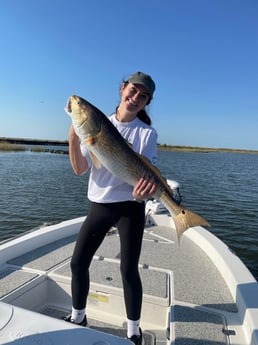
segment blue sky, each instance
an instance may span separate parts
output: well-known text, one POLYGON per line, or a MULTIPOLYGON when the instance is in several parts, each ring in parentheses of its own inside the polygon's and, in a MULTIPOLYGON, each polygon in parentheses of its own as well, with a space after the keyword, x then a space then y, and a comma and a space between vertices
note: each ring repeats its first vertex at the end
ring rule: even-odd
POLYGON ((1 43, 0 66, 0 91, 1 113, 0 136, 63 140, 67 139, 70 119, 63 110, 69 95, 77 94, 90 101, 108 115, 112 113, 119 102, 119 89, 121 82, 134 72, 142 71, 151 75, 156 83, 157 89, 148 110, 159 136, 160 144, 251 149, 258 150, 258 0, 87 0, 0 0, 0 21, 1 43))

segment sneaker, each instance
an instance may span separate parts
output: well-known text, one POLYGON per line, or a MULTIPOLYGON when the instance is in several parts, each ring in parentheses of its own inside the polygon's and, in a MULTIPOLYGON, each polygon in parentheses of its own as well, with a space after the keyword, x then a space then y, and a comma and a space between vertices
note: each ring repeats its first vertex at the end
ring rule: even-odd
POLYGON ((138 345, 144 345, 144 340, 142 334, 141 327, 140 330, 140 335, 133 335, 132 337, 128 338, 127 339, 131 341, 133 344, 138 345))
POLYGON ((87 326, 87 320, 86 315, 85 315, 83 320, 79 323, 77 323, 72 319, 71 318, 71 314, 70 314, 62 319, 64 320, 64 321, 72 323, 76 325, 82 326, 85 327, 87 326))

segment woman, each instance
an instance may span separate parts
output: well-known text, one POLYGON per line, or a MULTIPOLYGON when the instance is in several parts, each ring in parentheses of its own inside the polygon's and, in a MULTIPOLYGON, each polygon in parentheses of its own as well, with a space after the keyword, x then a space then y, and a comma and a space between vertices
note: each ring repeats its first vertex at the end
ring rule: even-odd
MULTIPOLYGON (((91 167, 89 180, 88 195, 90 202, 90 210, 80 230, 71 262, 72 280, 72 313, 64 320, 85 326, 87 325, 87 319, 85 314, 86 300, 89 290, 89 267, 93 257, 109 229, 114 225, 118 227, 121 246, 121 263, 120 267, 123 284, 125 304, 128 321, 127 337, 136 344, 142 344, 142 334, 139 326, 142 303, 142 285, 138 270, 138 265, 141 249, 145 218, 145 205, 144 200, 152 197, 155 190, 155 184, 151 181, 141 178, 134 188, 113 175, 103 167, 98 169, 92 164, 85 146, 81 145, 72 125, 69 134, 69 154, 71 165, 76 175, 83 175, 91 167)), ((145 106, 149 104, 155 90, 155 84, 151 77, 141 72, 131 75, 127 81, 123 82, 120 89, 121 101, 114 114, 109 119, 122 135, 132 146, 133 150, 145 156, 155 165, 157 154, 157 132, 150 126, 151 121, 145 110, 145 106)))

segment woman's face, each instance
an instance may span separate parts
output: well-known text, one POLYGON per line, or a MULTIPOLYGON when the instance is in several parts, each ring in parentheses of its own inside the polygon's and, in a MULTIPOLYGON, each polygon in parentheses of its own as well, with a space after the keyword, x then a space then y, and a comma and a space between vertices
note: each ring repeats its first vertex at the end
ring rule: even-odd
POLYGON ((149 101, 150 97, 149 91, 142 85, 138 84, 127 83, 129 84, 122 84, 121 89, 121 103, 124 103, 126 107, 127 111, 137 113, 146 106, 146 105, 149 101))

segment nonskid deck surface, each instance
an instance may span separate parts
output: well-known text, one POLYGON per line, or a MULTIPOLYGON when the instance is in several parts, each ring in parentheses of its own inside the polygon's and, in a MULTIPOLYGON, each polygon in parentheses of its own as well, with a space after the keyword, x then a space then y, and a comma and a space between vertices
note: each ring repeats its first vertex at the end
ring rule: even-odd
MULTIPOLYGON (((173 231, 168 227, 154 226, 146 229, 144 236, 142 251, 140 261, 140 271, 142 279, 144 295, 144 300, 148 305, 153 303, 155 311, 156 306, 162 310, 168 310, 171 303, 170 318, 173 322, 174 332, 176 339, 175 344, 180 345, 186 344, 201 345, 227 344, 227 335, 223 331, 226 327, 223 312, 236 313, 237 309, 230 293, 223 279, 206 254, 202 251, 187 238, 183 236, 179 247, 173 231)), ((59 240, 8 261, 6 265, 0 269, 0 299, 15 304, 18 299, 16 289, 25 287, 27 283, 37 285, 42 280, 47 278, 50 283, 57 282, 66 287, 66 291, 62 297, 64 306, 55 306, 52 300, 48 306, 38 306, 38 311, 59 318, 69 310, 71 305, 70 291, 70 259, 74 248, 75 236, 70 236, 59 240)), ((122 285, 119 268, 120 247, 118 234, 114 230, 105 240, 96 253, 90 271, 93 288, 105 286, 106 292, 96 295, 92 294, 89 298, 89 307, 94 307, 99 303, 103 302, 109 291, 114 291, 119 301, 123 304, 122 285)), ((148 327, 148 322, 143 334, 147 344, 154 343, 153 332, 157 338, 157 344, 165 344, 167 328, 156 327, 148 327)), ((93 328, 125 335, 125 327, 116 327, 102 320, 96 321, 94 317, 90 322, 93 328)), ((149 311, 147 317, 155 319, 155 315, 149 315, 149 311)))
MULTIPOLYGON (((122 338, 126 338, 127 336, 126 329, 126 325, 123 327, 116 326, 112 324, 106 322, 102 322, 95 319, 88 318, 89 327, 92 329, 103 332, 115 335, 122 338)), ((63 310, 58 309, 51 307, 45 307, 47 308, 43 308, 40 312, 43 314, 60 319, 67 315, 67 312, 63 310)), ((146 330, 144 332, 144 340, 146 345, 154 345, 155 341, 156 335, 150 331, 146 330)))

